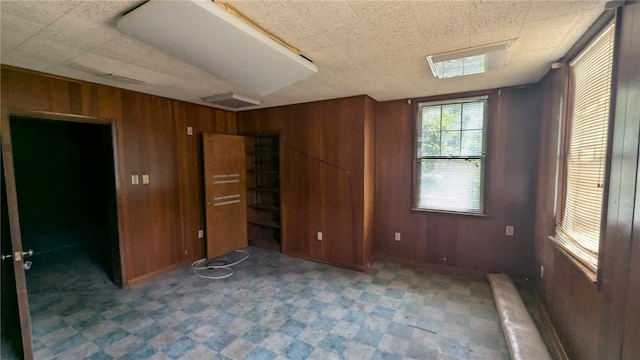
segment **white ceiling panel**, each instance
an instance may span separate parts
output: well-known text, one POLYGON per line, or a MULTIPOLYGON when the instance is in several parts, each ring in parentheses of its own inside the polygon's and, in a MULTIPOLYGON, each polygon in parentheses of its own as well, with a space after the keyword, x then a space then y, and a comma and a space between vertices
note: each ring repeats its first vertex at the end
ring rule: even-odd
POLYGON ((4 13, 11 14, 23 19, 32 21, 44 25, 48 25, 52 23, 83 2, 81 1, 2 1, 0 5, 0 10, 4 13))
MULTIPOLYGON (((34 21, 22 18, 7 12, 0 12, 0 21, 2 25, 2 33, 7 30, 23 35, 27 38, 32 36, 41 30, 46 26, 34 21)), ((0 6, 0 11, 2 10, 2 6, 0 6)))
POLYGON ((86 52, 70 60, 69 66, 77 70, 82 70, 97 74, 110 74, 128 65, 127 64, 119 61, 93 54, 93 53, 86 52))
POLYGON ((126 35, 120 35, 120 36, 112 40, 102 44, 91 50, 92 53, 127 63, 131 63, 139 61, 160 51, 150 45, 141 42, 126 35))
POLYGON ((550 4, 545 4, 545 6, 536 6, 538 5, 531 6, 527 15, 526 22, 532 22, 554 17, 573 16, 595 6, 597 7, 601 7, 603 3, 596 1, 581 0, 579 1, 550 1, 550 4))
POLYGON ((84 51, 87 51, 116 38, 122 35, 117 30, 86 20, 74 17, 69 15, 66 15, 61 18, 35 35, 37 39, 53 43, 62 45, 84 51))
POLYGON ((17 48, 8 54, 18 58, 41 61, 50 64, 50 66, 60 63, 65 62, 82 53, 80 50, 69 47, 59 43, 51 42, 46 41, 32 37, 24 42, 17 48))
POLYGON ((257 96, 249 91, 118 32, 114 24, 122 14, 140 4, 142 0, 121 1, 0 1, 1 63, 144 92, 202 104, 201 97, 230 92, 256 97, 263 101, 263 107, 362 94, 368 94, 378 100, 418 97, 537 82, 547 71, 550 65, 563 55, 603 11, 605 1, 361 1, 230 1, 233 5, 256 22, 299 49, 317 65, 320 72, 310 78, 267 96, 257 96), (434 78, 423 58, 428 55, 501 41, 515 38, 505 68, 491 73, 441 80, 434 78), (148 82, 140 86, 93 75, 101 72, 136 78, 148 82))
POLYGON ((460 48, 469 47, 470 26, 471 2, 467 1, 428 1, 424 2, 410 2, 411 14, 417 26, 424 41, 425 50, 434 52, 443 52, 438 48, 432 48, 434 43, 454 42, 450 45, 460 48))
POLYGON ((472 2, 471 6, 470 21, 470 28, 471 32, 483 32, 497 30, 506 27, 521 25, 526 18, 531 2, 523 1, 484 1, 478 0, 472 2))

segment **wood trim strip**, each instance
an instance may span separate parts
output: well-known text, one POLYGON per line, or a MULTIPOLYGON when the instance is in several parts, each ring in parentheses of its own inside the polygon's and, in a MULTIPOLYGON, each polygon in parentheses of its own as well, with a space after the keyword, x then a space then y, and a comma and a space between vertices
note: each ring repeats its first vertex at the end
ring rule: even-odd
POLYGON ((192 258, 183 261, 161 269, 157 270, 135 278, 130 279, 128 282, 128 286, 131 287, 136 286, 156 277, 179 269, 186 266, 188 264, 192 263, 198 259, 192 258))
POLYGON ((545 331, 549 336, 552 342, 553 348, 551 349, 553 358, 563 360, 570 360, 559 337, 552 323, 548 313, 545 307, 542 302, 540 297, 534 286, 528 286, 532 293, 535 303, 538 310, 544 327, 543 331, 545 331))
POLYGON ((486 280, 486 273, 474 270, 463 269, 452 266, 438 264, 407 259, 379 253, 375 253, 373 257, 374 262, 379 260, 391 262, 399 264, 413 266, 418 268, 430 270, 436 272, 454 275, 466 276, 478 280, 486 280))

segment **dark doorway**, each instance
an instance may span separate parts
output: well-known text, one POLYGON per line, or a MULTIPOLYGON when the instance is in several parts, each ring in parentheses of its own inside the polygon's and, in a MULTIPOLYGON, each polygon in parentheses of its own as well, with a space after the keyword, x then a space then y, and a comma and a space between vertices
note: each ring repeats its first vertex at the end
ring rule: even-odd
POLYGON ((112 133, 112 125, 15 117, 11 117, 10 122, 17 198, 23 249, 33 251, 32 266, 26 273, 29 299, 41 293, 64 291, 86 291, 115 287, 114 283, 120 283, 116 197, 112 133))

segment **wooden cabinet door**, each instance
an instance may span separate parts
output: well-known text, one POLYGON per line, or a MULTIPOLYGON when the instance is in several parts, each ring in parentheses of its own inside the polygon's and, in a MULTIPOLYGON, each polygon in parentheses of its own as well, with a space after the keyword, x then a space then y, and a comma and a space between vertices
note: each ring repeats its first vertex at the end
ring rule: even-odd
POLYGON ((214 134, 204 133, 203 139, 206 211, 206 220, 207 258, 212 259, 247 246, 247 212, 246 189, 245 150, 245 138, 241 136, 214 134))

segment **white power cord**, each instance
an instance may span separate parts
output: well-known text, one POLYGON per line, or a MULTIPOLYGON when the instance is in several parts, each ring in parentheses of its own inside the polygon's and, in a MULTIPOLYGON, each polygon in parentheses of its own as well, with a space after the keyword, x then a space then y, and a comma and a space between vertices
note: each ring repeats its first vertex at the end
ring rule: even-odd
POLYGON ((236 253, 246 254, 238 260, 228 264, 225 260, 219 260, 220 258, 209 260, 205 258, 195 261, 191 266, 195 274, 199 277, 207 279, 222 279, 230 277, 233 273, 231 267, 240 263, 244 261, 249 257, 249 253, 244 250, 235 250, 235 254, 236 253), (207 275, 202 272, 211 271, 221 271, 224 273, 221 275, 207 275), (225 263, 221 265, 217 264, 213 264, 217 262, 222 262, 225 263))

